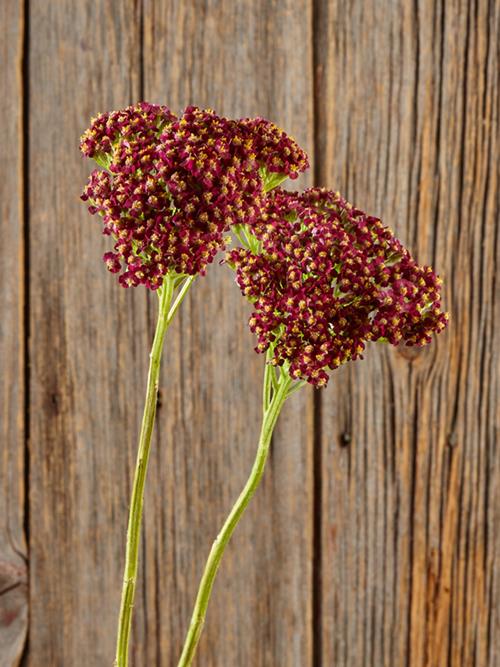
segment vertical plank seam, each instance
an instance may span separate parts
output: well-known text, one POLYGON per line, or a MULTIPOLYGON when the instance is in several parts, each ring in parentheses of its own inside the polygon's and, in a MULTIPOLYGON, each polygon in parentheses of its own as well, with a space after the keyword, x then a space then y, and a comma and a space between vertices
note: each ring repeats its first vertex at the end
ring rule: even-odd
POLYGON ((22 277, 22 316, 21 335, 23 339, 21 343, 22 353, 20 379, 23 389, 23 410, 24 466, 23 470, 24 476, 23 500, 24 508, 23 526, 26 546, 28 618, 26 635, 19 665, 26 665, 29 657, 30 605, 30 570, 29 566, 30 546, 30 505, 29 501, 30 487, 30 280, 30 242, 29 230, 30 226, 29 207, 29 30, 30 0, 20 0, 20 59, 19 68, 20 116, 19 146, 20 160, 20 205, 21 245, 22 261, 21 265, 22 277))
MULTIPOLYGON (((322 576, 322 532, 321 517, 322 495, 322 400, 320 391, 314 390, 313 399, 312 441, 313 445, 313 486, 312 490, 313 494, 312 581, 312 667, 322 667, 322 594, 321 590, 322 576)), ((318 27, 320 24, 318 16, 320 9, 318 0, 312 0, 311 27, 312 49, 312 72, 313 94, 312 106, 313 126, 313 186, 320 184, 321 170, 319 165, 320 145, 319 141, 320 131, 318 114, 319 98, 319 47, 318 43, 319 33, 318 27)))
MULTIPOLYGON (((453 614, 450 619, 450 629, 456 638, 461 631, 461 637, 455 640, 454 646, 450 643, 447 656, 450 667, 452 665, 456 645, 461 641, 460 650, 464 656, 467 649, 467 630, 464 626, 463 620, 467 619, 468 588, 467 583, 468 570, 467 555, 470 549, 469 543, 470 535, 470 507, 464 507, 464 496, 466 489, 467 449, 460 459, 461 468, 458 495, 458 521, 457 538, 458 552, 455 557, 460 563, 460 551, 463 543, 463 552, 465 556, 465 563, 463 573, 464 594, 456 628, 454 629, 453 614)), ((463 209, 466 186, 465 162, 467 150, 467 103, 469 92, 467 76, 471 26, 470 7, 466 2, 465 33, 465 39, 462 62, 459 68, 462 85, 460 89, 461 99, 457 102, 460 107, 462 124, 460 129, 459 148, 458 190, 457 195, 459 203, 457 214, 458 237, 464 227, 463 220, 463 209)), ((472 340, 472 335, 467 344, 466 371, 470 365, 472 340)), ((472 254, 471 248, 474 240, 467 236, 467 253, 472 254)), ((463 418, 464 427, 466 433, 468 424, 467 413, 463 418)), ((454 603, 454 595, 452 590, 450 605, 454 603)), ((471 304, 466 304, 470 310, 471 304)), ((463 448, 465 443, 461 443, 463 448)))

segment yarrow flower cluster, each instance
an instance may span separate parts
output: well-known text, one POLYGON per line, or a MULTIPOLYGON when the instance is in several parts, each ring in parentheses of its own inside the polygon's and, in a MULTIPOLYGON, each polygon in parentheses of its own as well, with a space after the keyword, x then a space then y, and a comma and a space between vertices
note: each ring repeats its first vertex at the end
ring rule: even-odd
POLYGON ((106 253, 104 259, 110 271, 121 272, 120 283, 126 287, 142 284, 157 290, 168 271, 183 275, 203 274, 218 252, 225 247, 228 229, 234 224, 253 223, 259 219, 264 206, 266 186, 290 177, 295 177, 308 166, 307 156, 292 139, 270 122, 260 118, 232 120, 218 116, 214 111, 189 107, 177 118, 168 108, 143 102, 123 110, 99 115, 82 137, 80 146, 84 155, 95 159, 103 169, 93 171, 82 196, 90 204, 89 210, 102 216, 105 234, 112 236, 115 242, 113 251, 106 253))
POLYGON ((355 208, 337 193, 316 187, 301 193, 285 191, 278 186, 287 178, 293 179, 308 167, 308 157, 292 138, 264 118, 227 119, 210 110, 190 106, 178 117, 166 107, 142 102, 122 110, 98 115, 81 138, 80 151, 99 165, 91 174, 81 199, 89 203, 89 211, 102 217, 104 233, 113 239, 113 249, 103 256, 110 272, 119 273, 119 282, 125 287, 144 285, 158 294, 158 318, 150 356, 147 390, 131 499, 115 665, 126 667, 138 568, 138 557, 145 482, 157 404, 161 356, 166 333, 197 274, 203 275, 220 250, 226 249, 232 232, 242 245, 228 252, 225 262, 235 270, 237 285, 254 306, 249 328, 257 335, 257 352, 267 352, 262 399, 263 421, 255 462, 249 477, 211 549, 178 665, 190 665, 195 654, 213 583, 226 545, 261 479, 276 421, 286 400, 307 381, 318 388, 327 384, 330 371, 361 356, 368 341, 385 341, 393 344, 424 345, 447 325, 447 314, 440 310, 440 280, 429 266, 419 266, 383 222, 355 208))
POLYGON ((266 209, 260 220, 252 225, 250 247, 241 247, 228 252, 227 261, 236 271, 236 280, 242 292, 254 305, 249 327, 258 337, 257 351, 262 352, 273 346, 272 363, 279 365, 289 364, 290 375, 296 379, 304 379, 316 386, 326 386, 329 377, 328 371, 361 356, 367 341, 386 341, 392 344, 423 345, 431 341, 431 333, 438 333, 445 328, 448 316, 440 310, 440 280, 430 267, 418 265, 408 252, 381 221, 355 208, 338 194, 324 189, 314 188, 299 194, 277 189, 269 194, 266 209))

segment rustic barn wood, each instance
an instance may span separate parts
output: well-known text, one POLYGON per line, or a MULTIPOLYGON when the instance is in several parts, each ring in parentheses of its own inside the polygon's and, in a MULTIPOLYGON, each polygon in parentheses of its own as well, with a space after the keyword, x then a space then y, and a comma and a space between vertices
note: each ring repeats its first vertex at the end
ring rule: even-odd
MULTIPOLYGON (((264 359, 253 354, 253 342, 246 326, 249 310, 226 267, 214 266, 193 290, 169 339, 164 367, 158 435, 151 467, 155 481, 149 489, 143 577, 146 613, 137 640, 136 664, 176 664, 189 621, 201 573, 213 540, 251 470, 260 428, 260 401, 264 359), (139 641, 149 634, 158 638, 156 643, 139 641)), ((308 391, 291 402, 277 432, 265 480, 233 538, 216 583, 196 665, 307 665, 312 651, 312 616, 311 612, 312 562, 312 401, 308 391)), ((265 115, 293 133, 301 144, 312 152, 312 15, 309 0, 236 2, 228 0, 206 3, 144 3, 144 95, 147 100, 165 100, 176 110, 190 103, 209 106, 232 117, 265 115), (287 39, 276 42, 273 36, 286 33, 287 39)))
POLYGON ((22 3, 12 0, 0 4, 0 23, 3 27, 3 39, 0 49, 2 66, 0 70, 1 91, 6 91, 0 109, 0 142, 2 158, 0 185, 0 264, 3 273, 0 294, 0 433, 2 447, 0 463, 0 664, 17 665, 23 653, 27 628, 28 607, 27 590, 27 560, 25 530, 25 477, 27 462, 25 447, 25 351, 26 331, 24 325, 24 271, 25 267, 24 246, 24 166, 23 110, 26 102, 23 86, 24 16, 22 3))
POLYGON ((30 271, 30 486, 29 490, 30 542, 30 620, 28 666, 111 665, 114 659, 115 619, 119 604, 124 529, 145 375, 148 361, 149 331, 146 299, 137 291, 118 290, 114 280, 104 280, 100 258, 106 246, 98 221, 87 215, 78 195, 90 169, 79 154, 78 140, 90 117, 103 108, 118 108, 140 97, 140 19, 136 2, 83 2, 31 0, 29 21, 30 271))
MULTIPOLYGON (((7 0, 0 4, 2 69, 0 214, 2 279, 0 334, 2 456, 0 460, 0 666, 59 667, 112 665, 123 562, 126 520, 157 297, 120 288, 99 259, 108 244, 78 198, 90 168, 77 151, 78 139, 93 114, 144 99, 180 110, 188 104, 206 105, 230 116, 265 115, 293 134, 315 161, 300 187, 315 183, 339 189, 357 205, 382 217, 423 263, 434 264, 444 280, 444 304, 451 314, 450 329, 425 350, 369 348, 365 361, 336 371, 327 390, 303 390, 289 402, 277 430, 265 479, 234 536, 217 579, 196 664, 205 667, 444 667, 495 667, 500 664, 500 638, 498 397, 499 302, 496 273, 499 267, 498 196, 500 5, 493 0, 416 0, 412 3, 329 0, 188 0, 71 1, 7 0)), ((149 476, 131 654, 132 666, 175 666, 186 631, 201 571, 211 544, 251 467, 258 436, 263 359, 255 354, 246 323, 249 311, 226 268, 216 264, 193 288, 168 336, 163 363, 160 402, 149 476)))
POLYGON ((430 346, 422 349, 368 349, 365 361, 335 373, 332 390, 320 394, 321 455, 315 473, 321 497, 318 517, 320 558, 316 572, 319 665, 491 666, 500 664, 499 600, 498 565, 499 542, 498 351, 499 298, 496 288, 498 265, 498 146, 499 101, 498 50, 499 5, 492 2, 434 1, 413 3, 319 2, 316 14, 316 108, 318 180, 341 190, 357 205, 383 217, 422 262, 436 266, 444 281, 444 301, 451 314, 451 327, 430 346))

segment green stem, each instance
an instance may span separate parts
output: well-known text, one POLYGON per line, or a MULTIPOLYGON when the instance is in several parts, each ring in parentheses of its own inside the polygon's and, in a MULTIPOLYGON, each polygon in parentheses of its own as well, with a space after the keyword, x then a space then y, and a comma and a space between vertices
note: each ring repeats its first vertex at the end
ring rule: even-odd
POLYGON ((161 356, 165 334, 179 306, 193 281, 191 277, 186 279, 173 306, 171 306, 176 278, 167 275, 159 291, 159 305, 158 318, 151 352, 145 405, 140 434, 138 452, 129 515, 127 535, 125 570, 118 627, 118 632, 115 667, 128 667, 128 649, 135 592, 138 564, 138 555, 146 474, 156 410, 161 356))
POLYGON ((216 574, 225 549, 243 513, 256 490, 262 477, 269 450, 272 434, 282 407, 287 397, 292 381, 287 372, 281 372, 276 391, 271 395, 271 372, 275 373, 275 368, 267 364, 264 385, 264 411, 262 427, 255 461, 252 470, 243 490, 235 503, 211 549, 200 584, 191 621, 178 667, 189 667, 192 663, 203 627, 207 608, 216 574))
MULTIPOLYGON (((265 414, 270 404, 273 390, 277 390, 276 379, 276 375, 275 368, 270 363, 266 363, 265 369, 263 388, 263 404, 262 402, 263 410, 263 414, 265 414)), ((266 358, 266 362, 270 359, 270 352, 268 351, 266 358)))
POLYGON ((182 286, 168 314, 168 321, 167 325, 169 325, 183 301, 188 291, 195 279, 195 276, 188 276, 184 281, 182 286))

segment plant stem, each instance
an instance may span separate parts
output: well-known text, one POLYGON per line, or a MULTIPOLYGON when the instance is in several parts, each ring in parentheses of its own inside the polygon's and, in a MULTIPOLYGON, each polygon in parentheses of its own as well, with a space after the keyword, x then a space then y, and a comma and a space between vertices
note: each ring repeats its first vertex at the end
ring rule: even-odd
POLYGON ((118 627, 118 632, 115 667, 128 667, 128 649, 136 584, 145 481, 156 410, 161 356, 165 334, 177 310, 193 281, 192 277, 186 278, 175 302, 171 308, 176 278, 167 275, 159 291, 159 305, 158 318, 151 352, 145 405, 140 434, 138 452, 129 515, 127 535, 125 570, 118 627))
POLYGON ((207 608, 216 574, 225 549, 243 513, 256 490, 262 477, 269 450, 272 434, 282 407, 289 394, 289 388, 292 382, 287 372, 281 371, 276 389, 272 395, 272 376, 275 372, 275 368, 268 364, 266 367, 264 383, 264 401, 263 420, 257 452, 253 467, 245 486, 233 507, 211 549, 200 584, 191 621, 178 667, 189 667, 192 663, 203 627, 207 608))

